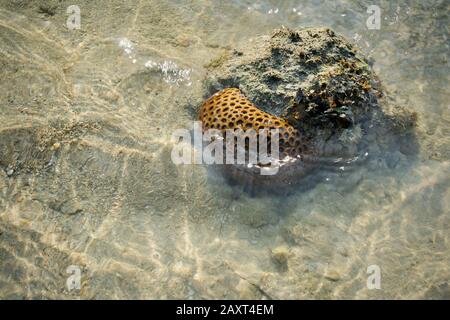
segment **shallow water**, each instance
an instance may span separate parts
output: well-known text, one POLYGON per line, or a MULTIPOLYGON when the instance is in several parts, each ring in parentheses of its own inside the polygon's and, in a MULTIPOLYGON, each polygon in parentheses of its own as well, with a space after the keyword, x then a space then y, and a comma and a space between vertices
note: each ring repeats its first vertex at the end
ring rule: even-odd
POLYGON ((0 10, 0 107, 0 281, 0 298, 99 298, 183 298, 323 299, 450 298, 450 165, 448 59, 449 46, 448 17, 450 6, 447 1, 381 1, 381 30, 369 30, 366 25, 368 1, 303 1, 233 1, 110 1, 104 2, 80 1, 81 30, 70 30, 65 26, 71 1, 1 1, 0 10), (418 151, 405 144, 378 157, 377 150, 369 150, 368 161, 350 170, 327 171, 286 197, 271 195, 253 196, 225 183, 204 166, 174 166, 170 157, 173 130, 189 127, 194 119, 193 108, 202 101, 202 81, 208 61, 254 36, 268 33, 282 25, 290 27, 327 26, 355 42, 374 62, 374 68, 391 96, 418 113, 418 151), (376 264, 381 270, 381 290, 367 287, 368 267, 376 264), (66 286, 71 264, 81 269, 81 289, 71 289, 66 286))

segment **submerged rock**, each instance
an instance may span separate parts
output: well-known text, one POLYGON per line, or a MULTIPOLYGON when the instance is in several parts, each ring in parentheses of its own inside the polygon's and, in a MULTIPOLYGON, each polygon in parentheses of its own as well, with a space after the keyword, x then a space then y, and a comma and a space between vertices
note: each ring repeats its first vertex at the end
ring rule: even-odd
POLYGON ((290 253, 289 248, 288 248, 284 246, 280 246, 271 250, 271 256, 272 260, 276 263, 277 267, 284 271, 288 270, 288 261, 290 253))
MULTIPOLYGON (((312 164, 336 164, 363 159, 368 145, 377 140, 378 135, 405 133, 415 125, 416 115, 390 101, 384 91, 378 78, 371 68, 369 61, 348 41, 327 28, 312 28, 297 30, 282 28, 274 31, 271 36, 263 36, 252 39, 243 46, 209 63, 209 71, 205 81, 205 98, 225 88, 238 88, 253 103, 263 111, 286 121, 299 132, 310 153, 315 155, 312 164)), ((295 183, 299 177, 290 168, 278 172, 277 177, 252 177, 251 183, 263 183, 269 179, 268 184, 279 181, 285 184, 295 183)), ((235 167, 231 169, 235 177, 236 169, 247 176, 254 174, 243 167, 235 167)), ((305 165, 296 165, 304 171, 305 165)), ((318 167, 311 164, 310 168, 318 167)))

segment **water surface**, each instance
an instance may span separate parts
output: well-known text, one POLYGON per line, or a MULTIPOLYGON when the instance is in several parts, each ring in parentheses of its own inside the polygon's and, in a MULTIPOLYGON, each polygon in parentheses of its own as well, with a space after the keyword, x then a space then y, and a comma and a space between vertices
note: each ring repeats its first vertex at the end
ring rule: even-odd
POLYGON ((128 299, 200 299, 204 298, 299 299, 363 299, 450 298, 450 172, 448 57, 449 48, 448 15, 450 5, 445 1, 381 1, 381 30, 369 30, 366 25, 368 1, 201 1, 80 1, 81 30, 70 30, 65 26, 71 1, 1 1, 0 10, 0 145, 0 243, 0 298, 128 299), (418 152, 405 144, 378 157, 377 150, 370 150, 369 160, 362 166, 323 174, 313 186, 301 188, 288 197, 270 195, 255 197, 223 182, 202 166, 175 166, 170 160, 173 130, 189 127, 194 119, 192 108, 202 101, 202 82, 208 61, 258 35, 266 34, 283 25, 289 27, 327 26, 356 43, 374 62, 374 69, 395 100, 418 113, 418 152), (69 265, 81 267, 81 290, 69 290, 66 285, 69 265), (367 288, 367 268, 374 264, 381 268, 381 290, 367 288))

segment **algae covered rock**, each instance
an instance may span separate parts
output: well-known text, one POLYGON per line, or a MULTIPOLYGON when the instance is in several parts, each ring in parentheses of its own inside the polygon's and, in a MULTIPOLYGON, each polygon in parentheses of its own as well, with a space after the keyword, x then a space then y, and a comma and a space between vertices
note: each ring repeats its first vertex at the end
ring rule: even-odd
MULTIPOLYGON (((246 98, 264 112, 283 119, 300 132, 304 143, 313 157, 313 164, 326 163, 340 164, 336 159, 343 159, 346 163, 355 159, 362 160, 370 144, 377 140, 377 136, 393 133, 393 136, 407 132, 415 125, 415 114, 391 102, 384 90, 376 74, 372 71, 371 64, 351 43, 328 28, 311 28, 294 30, 283 27, 274 31, 271 35, 258 37, 250 40, 242 46, 214 60, 208 66, 208 72, 205 82, 205 98, 225 88, 238 88, 246 98)), ((310 165, 312 169, 318 166, 310 165)), ((292 176, 292 169, 288 174, 292 176)))

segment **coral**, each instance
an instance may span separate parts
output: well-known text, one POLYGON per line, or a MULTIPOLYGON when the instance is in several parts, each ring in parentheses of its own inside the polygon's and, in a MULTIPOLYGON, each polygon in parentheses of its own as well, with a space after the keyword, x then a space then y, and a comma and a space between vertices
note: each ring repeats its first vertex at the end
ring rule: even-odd
POLYGON ((221 130, 224 134, 226 130, 231 129, 235 130, 240 129, 244 131, 253 129, 258 134, 260 130, 264 129, 268 130, 275 129, 279 129, 280 134, 279 143, 281 153, 292 156, 300 155, 305 151, 306 145, 301 141, 301 137, 298 131, 285 120, 270 114, 259 109, 246 98, 239 89, 233 88, 227 88, 209 97, 199 110, 199 118, 202 123, 204 130, 213 129, 221 130))

